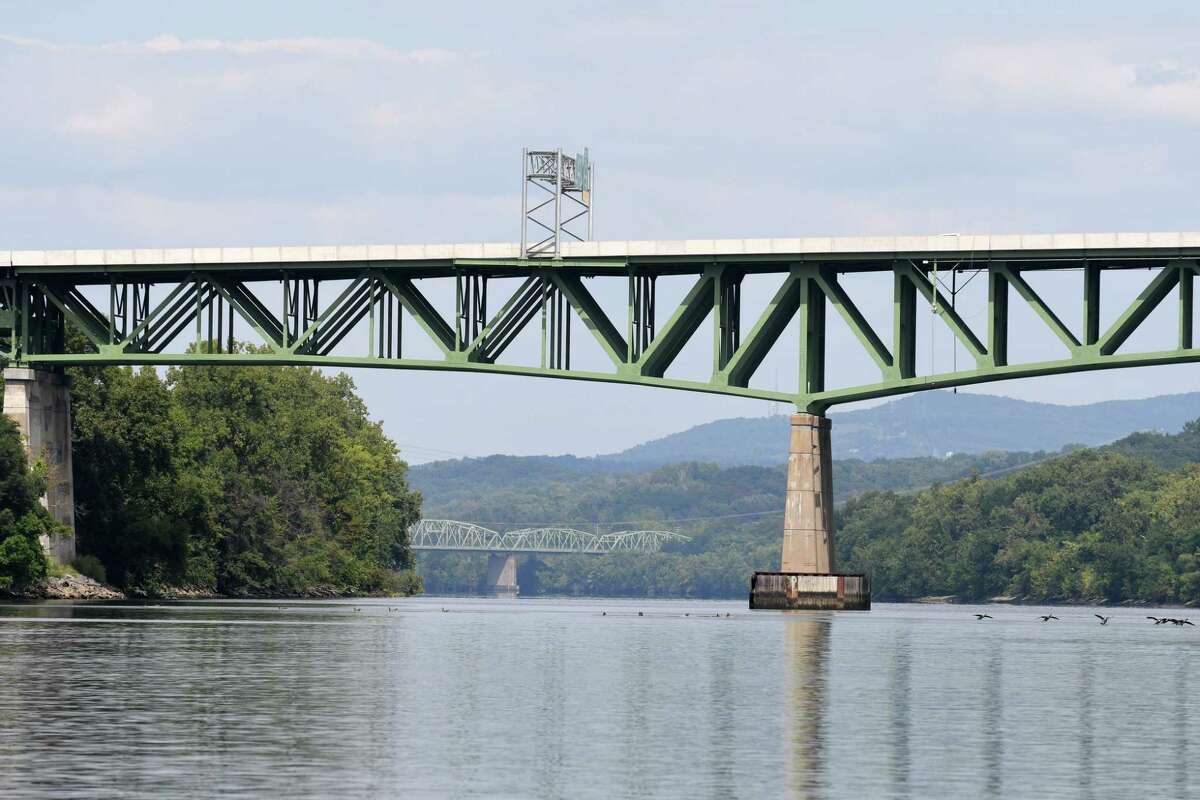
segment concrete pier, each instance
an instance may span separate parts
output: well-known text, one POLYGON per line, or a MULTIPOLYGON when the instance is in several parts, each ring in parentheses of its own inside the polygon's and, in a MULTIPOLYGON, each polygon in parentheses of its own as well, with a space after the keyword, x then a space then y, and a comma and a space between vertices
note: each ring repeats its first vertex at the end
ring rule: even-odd
POLYGON ((490 553, 489 558, 486 590, 490 595, 500 597, 516 597, 519 592, 519 586, 517 580, 517 555, 513 553, 490 553))
POLYGON ((831 425, 828 417, 799 412, 791 416, 791 422, 781 572, 829 574, 834 568, 833 535, 833 505, 831 451, 831 425))
POLYGON ((75 556, 73 483, 71 445, 71 418, 69 390, 65 377, 61 374, 25 368, 7 368, 3 370, 4 386, 3 413, 15 421, 20 429, 30 463, 40 460, 47 466, 48 486, 42 502, 54 518, 70 530, 70 535, 43 538, 42 545, 47 552, 61 563, 69 563, 75 556))
POLYGON ((752 577, 749 602, 751 609, 801 610, 828 609, 869 610, 871 601, 869 580, 863 575, 835 573, 831 447, 831 422, 826 416, 798 412, 791 417, 790 440, 780 572, 758 572, 752 577))

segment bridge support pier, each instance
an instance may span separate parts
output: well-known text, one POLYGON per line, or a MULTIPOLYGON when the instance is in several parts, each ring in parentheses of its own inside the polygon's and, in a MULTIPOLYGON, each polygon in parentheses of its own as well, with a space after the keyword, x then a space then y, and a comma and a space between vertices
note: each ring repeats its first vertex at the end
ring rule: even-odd
POLYGON ((64 565, 75 558, 74 515, 71 435, 71 415, 69 389, 65 376, 48 371, 10 367, 3 370, 4 388, 3 413, 18 424, 30 463, 42 459, 47 467, 48 481, 46 494, 41 498, 42 503, 56 520, 66 526, 70 532, 67 536, 43 537, 42 544, 47 553, 64 565))
POLYGON ((515 598, 519 593, 519 586, 517 580, 517 555, 513 553, 490 553, 489 558, 486 590, 489 595, 497 597, 515 598))
POLYGON ((780 572, 757 572, 751 580, 750 608, 797 609, 870 609, 869 581, 866 576, 835 573, 831 441, 831 421, 823 415, 798 413, 791 416, 790 439, 784 525, 780 572))

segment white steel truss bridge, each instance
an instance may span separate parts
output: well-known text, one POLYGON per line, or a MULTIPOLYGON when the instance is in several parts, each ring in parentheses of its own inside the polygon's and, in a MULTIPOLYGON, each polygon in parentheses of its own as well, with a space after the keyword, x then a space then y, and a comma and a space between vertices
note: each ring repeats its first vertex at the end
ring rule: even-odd
POLYGON ((548 527, 528 528, 501 533, 475 524, 451 520, 423 519, 409 529, 410 545, 413 550, 469 551, 499 553, 527 553, 600 555, 617 552, 647 553, 658 552, 666 543, 690 541, 690 537, 670 531, 650 530, 623 531, 599 535, 564 527, 548 527))

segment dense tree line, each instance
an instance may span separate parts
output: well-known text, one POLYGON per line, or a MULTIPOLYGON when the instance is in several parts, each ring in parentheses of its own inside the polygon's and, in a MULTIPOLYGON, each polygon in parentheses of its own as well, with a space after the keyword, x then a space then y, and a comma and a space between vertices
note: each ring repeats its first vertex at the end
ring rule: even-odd
MULTIPOLYGON (((427 509, 436 516, 444 508, 467 509, 477 502, 482 506, 492 505, 500 495, 527 501, 541 487, 553 484, 581 484, 646 473, 656 468, 602 458, 579 458, 572 456, 492 456, 441 461, 413 467, 410 481, 421 490, 427 509)), ((835 499, 839 501, 868 490, 907 491, 976 474, 991 475, 1049 457, 1045 452, 988 451, 983 453, 961 453, 942 458, 926 456, 870 460, 838 459, 833 462, 835 499)), ((782 473, 782 464, 767 467, 782 473)))
MULTIPOLYGON (((957 595, 968 600, 1015 594, 1029 600, 1079 600, 1188 602, 1200 600, 1200 422, 1192 422, 1179 434, 1136 434, 1107 447, 1071 452, 989 478, 976 475, 916 492, 866 491, 836 510, 839 568, 870 572, 878 599, 904 599, 930 595, 957 595)), ((524 557, 519 574, 523 593, 598 595, 729 597, 745 595, 752 571, 778 569, 784 485, 782 468, 741 467, 723 470, 713 465, 685 464, 641 474, 608 475, 545 484, 535 490, 487 492, 437 508, 435 513, 498 527, 558 521, 586 528, 585 521, 599 521, 602 530, 662 526, 693 536, 692 541, 657 555, 524 557)), ((424 555, 421 567, 430 591, 469 592, 480 588, 486 558, 460 554, 424 555)), ((880 460, 858 475, 887 474, 890 462, 880 460)), ((1011 467, 1004 456, 995 456, 998 472, 1011 467)))
POLYGON ((47 561, 39 540, 41 536, 51 536, 62 529, 38 501, 45 490, 46 476, 43 464, 28 465, 17 424, 6 417, 0 416, 0 590, 21 589, 45 577, 47 570, 47 561))
POLYGON ((102 561, 110 581, 134 593, 156 594, 176 585, 230 595, 300 595, 318 592, 410 592, 419 589, 407 541, 407 528, 419 515, 419 496, 407 487, 405 463, 356 395, 352 381, 345 375, 328 377, 312 369, 293 367, 188 367, 157 371, 110 367, 71 370, 78 550, 102 561))

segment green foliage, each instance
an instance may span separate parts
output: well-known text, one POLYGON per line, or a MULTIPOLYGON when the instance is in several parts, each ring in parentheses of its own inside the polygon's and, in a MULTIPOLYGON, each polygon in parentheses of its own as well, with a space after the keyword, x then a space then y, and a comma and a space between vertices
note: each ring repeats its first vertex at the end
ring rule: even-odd
MULTIPOLYGON (((912 459, 835 462, 835 481, 857 481, 856 488, 897 486, 907 492, 868 490, 849 499, 835 514, 839 569, 869 571, 878 600, 954 594, 972 600, 1016 594, 1031 600, 1091 600, 1178 603, 1200 600, 1200 463, 1200 421, 1176 435, 1136 434, 1107 447, 1059 455, 991 453, 969 459, 912 459), (976 474, 938 485, 937 474, 967 468, 976 474), (915 493, 910 487, 932 482, 936 485, 915 493)), ((745 595, 752 571, 778 569, 784 486, 784 469, 683 464, 643 473, 579 476, 505 491, 491 487, 473 494, 454 490, 444 475, 427 513, 496 526, 555 522, 583 527, 596 520, 607 528, 666 527, 694 537, 692 542, 655 555, 524 557, 517 578, 525 594, 733 597, 745 595)), ((486 556, 449 553, 422 555, 422 571, 429 591, 462 593, 478 590, 486 570, 486 556)))
POLYGON ((71 565, 77 572, 100 583, 107 583, 107 574, 103 564, 97 557, 90 555, 79 555, 72 561, 71 565))
POLYGON ((418 518, 420 497, 407 487, 406 466, 377 423, 372 423, 348 376, 328 377, 313 369, 270 367, 185 367, 159 374, 152 369, 94 368, 77 370, 73 376, 77 525, 80 550, 97 557, 115 583, 135 592, 154 594, 173 584, 233 595, 301 595, 316 592, 408 592, 420 587, 412 575, 406 528, 418 518))
POLYGON ((0 590, 19 589, 41 580, 47 573, 47 559, 39 541, 40 537, 58 534, 63 530, 41 505, 39 499, 45 488, 45 477, 41 469, 29 469, 17 424, 5 417, 0 417, 0 590))

